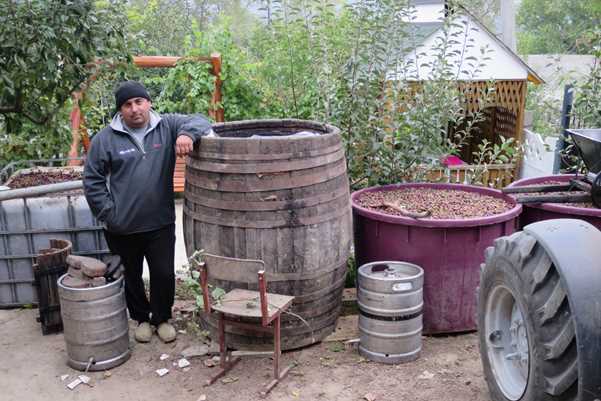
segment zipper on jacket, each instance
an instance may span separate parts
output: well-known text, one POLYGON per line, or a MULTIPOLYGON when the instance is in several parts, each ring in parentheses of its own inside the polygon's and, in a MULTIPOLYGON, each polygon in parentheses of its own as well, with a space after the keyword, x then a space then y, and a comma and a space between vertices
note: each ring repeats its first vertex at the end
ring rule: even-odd
POLYGON ((146 153, 143 147, 144 146, 141 146, 133 135, 126 131, 121 131, 125 133, 134 144, 141 152, 145 157, 146 153))

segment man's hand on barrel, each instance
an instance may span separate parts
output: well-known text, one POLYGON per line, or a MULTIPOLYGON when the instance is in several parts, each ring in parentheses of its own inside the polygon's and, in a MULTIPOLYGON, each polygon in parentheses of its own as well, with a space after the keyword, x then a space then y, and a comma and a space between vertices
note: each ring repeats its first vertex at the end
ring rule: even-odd
POLYGON ((179 157, 183 157, 189 154, 193 149, 193 139, 186 135, 181 135, 177 138, 175 146, 176 155, 179 157))

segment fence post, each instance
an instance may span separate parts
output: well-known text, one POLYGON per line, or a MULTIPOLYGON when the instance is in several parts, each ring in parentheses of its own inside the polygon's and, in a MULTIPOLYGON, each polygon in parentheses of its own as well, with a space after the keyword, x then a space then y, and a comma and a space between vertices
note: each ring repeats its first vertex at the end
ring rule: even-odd
POLYGON ((561 116, 561 132, 558 140, 556 144, 554 163, 553 170, 553 174, 559 174, 562 168, 568 167, 563 161, 560 153, 565 149, 565 145, 567 137, 566 129, 570 128, 570 120, 572 115, 572 111, 574 94, 574 89, 572 84, 569 84, 564 87, 564 92, 561 116))

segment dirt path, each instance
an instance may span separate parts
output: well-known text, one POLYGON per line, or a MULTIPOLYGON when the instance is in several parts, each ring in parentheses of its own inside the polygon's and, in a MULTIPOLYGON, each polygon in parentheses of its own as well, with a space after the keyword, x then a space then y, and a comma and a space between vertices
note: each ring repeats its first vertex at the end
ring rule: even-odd
MULTIPOLYGON (((228 377, 233 382, 226 384, 219 382, 208 388, 201 386, 213 369, 204 366, 201 359, 190 359, 191 365, 187 372, 172 365, 181 350, 198 342, 188 335, 180 335, 175 344, 164 345, 155 337, 151 343, 142 345, 132 342, 133 349, 132 358, 123 365, 112 370, 108 377, 102 372, 91 372, 93 387, 80 385, 72 391, 64 386, 81 373, 67 367, 63 334, 42 336, 39 324, 35 320, 38 310, 0 310, 0 399, 5 401, 22 400, 57 400, 100 401, 126 400, 197 401, 204 393, 207 401, 258 400, 257 390, 270 379, 272 365, 270 359, 245 359, 235 367, 228 377), (163 367, 169 368, 170 372, 165 377, 158 377, 155 370, 163 367), (158 359, 163 352, 171 357, 163 362, 158 359), (61 375, 69 374, 69 379, 61 381, 61 375)), ((358 400, 399 401, 428 400, 489 401, 488 391, 483 379, 475 334, 445 337, 425 337, 422 356, 418 361, 404 365, 389 366, 365 361, 355 350, 344 350, 340 343, 323 343, 298 351, 285 353, 283 359, 285 364, 295 361, 297 365, 289 376, 272 391, 266 400, 358 400)))

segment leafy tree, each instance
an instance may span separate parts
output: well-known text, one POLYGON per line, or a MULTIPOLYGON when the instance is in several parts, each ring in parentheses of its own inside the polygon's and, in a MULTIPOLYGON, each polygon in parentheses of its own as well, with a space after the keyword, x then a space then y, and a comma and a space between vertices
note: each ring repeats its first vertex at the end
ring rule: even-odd
POLYGON ((518 38, 518 49, 521 54, 590 54, 596 44, 593 32, 601 20, 601 2, 588 0, 522 0, 517 16, 517 23, 519 27, 518 38))
POLYGON ((127 14, 130 24, 130 30, 136 38, 134 52, 141 55, 169 55, 176 56, 188 54, 191 50, 192 41, 196 31, 210 32, 214 24, 219 25, 219 20, 224 17, 231 21, 230 30, 234 38, 244 38, 252 29, 257 18, 249 11, 247 2, 240 0, 132 0, 127 7, 127 14))
POLYGON ((194 57, 206 56, 214 52, 219 52, 222 57, 222 68, 220 77, 222 81, 222 105, 224 109, 226 121, 260 118, 265 114, 263 91, 264 86, 255 78, 257 65, 242 48, 234 42, 231 30, 231 21, 225 17, 218 23, 213 24, 210 32, 204 34, 196 30, 192 44, 192 50, 187 54, 192 60, 178 63, 175 68, 170 69, 160 77, 156 77, 145 82, 156 87, 159 93, 154 102, 155 108, 158 112, 207 113, 210 108, 210 101, 214 86, 215 77, 210 73, 210 64, 193 61, 194 57))
POLYGON ((106 65, 127 59, 124 15, 117 2, 82 0, 75 1, 5 0, 0 3, 0 129, 0 134, 3 144, 0 154, 0 165, 17 158, 50 157, 60 153, 68 147, 68 121, 64 108, 72 93, 95 72, 89 63, 101 58, 106 65))
MULTIPOLYGON (((263 63, 259 69, 260 79, 270 91, 271 106, 267 110, 280 113, 275 117, 291 117, 327 121, 341 128, 352 187, 422 179, 435 164, 439 156, 457 152, 482 119, 481 113, 469 113, 464 109, 465 97, 455 82, 457 66, 446 62, 452 51, 450 44, 460 41, 472 46, 467 28, 460 34, 456 23, 449 17, 443 24, 444 35, 437 43, 434 76, 416 87, 402 77, 413 77, 414 66, 400 65, 406 55, 413 54, 416 44, 415 26, 409 23, 415 11, 407 1, 388 1, 358 0, 340 9, 334 1, 310 0, 271 0, 271 22, 253 38, 253 52, 263 63), (451 126, 459 127, 450 135, 446 128, 451 126), (396 70, 398 79, 390 78, 396 70)), ((473 72, 481 67, 480 60, 465 60, 465 68, 473 72)))
POLYGON ((195 20, 193 4, 187 0, 134 0, 126 11, 130 25, 130 29, 135 38, 133 51, 137 54, 148 55, 178 56, 185 52, 184 47, 186 39, 192 32, 192 25, 195 20))
POLYGON ((597 28, 592 34, 595 44, 593 48, 594 61, 589 72, 584 80, 575 84, 576 97, 573 110, 574 118, 579 126, 585 128, 597 128, 601 127, 601 28, 597 28))

